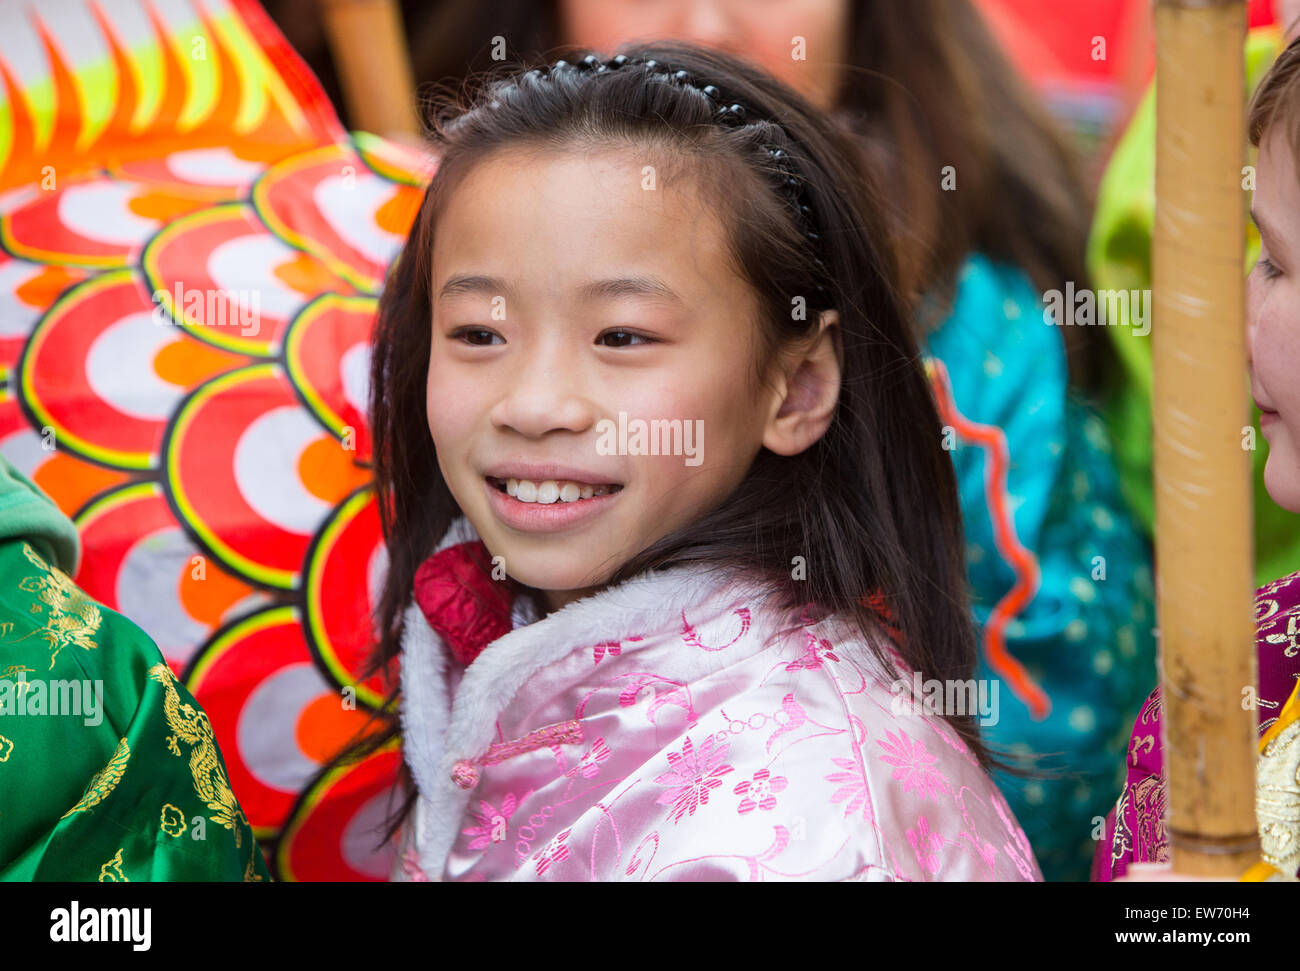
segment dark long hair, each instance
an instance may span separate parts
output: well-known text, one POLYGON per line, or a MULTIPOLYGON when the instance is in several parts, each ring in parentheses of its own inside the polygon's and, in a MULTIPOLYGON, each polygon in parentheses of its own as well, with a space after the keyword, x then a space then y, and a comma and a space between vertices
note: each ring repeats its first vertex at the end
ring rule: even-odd
MULTIPOLYGON (((850 0, 849 44, 833 109, 858 135, 860 158, 891 191, 885 197, 903 291, 918 313, 917 323, 924 335, 946 318, 961 265, 972 251, 1023 269, 1040 292, 1090 287, 1086 263, 1092 192, 1077 152, 1003 55, 971 0, 850 0), (951 166, 956 189, 944 189, 944 167, 951 166)), ((436 89, 472 85, 502 51, 496 38, 503 38, 507 63, 523 64, 550 55, 565 42, 558 0, 501 0, 492 4, 436 3, 407 11, 416 82, 436 89)), ((1116 371, 1110 339, 1104 327, 1062 327, 1072 385, 1094 395, 1103 393, 1116 371)))
MULTIPOLYGON (((905 301, 900 294, 880 201, 854 160, 853 137, 787 87, 739 59, 683 42, 625 48, 631 63, 617 70, 497 71, 470 104, 446 106, 432 123, 441 158, 407 243, 386 281, 373 340, 370 407, 377 493, 389 564, 377 618, 376 671, 398 657, 415 571, 461 512, 441 474, 427 419, 425 390, 431 343, 432 252, 440 214, 469 172, 494 153, 512 150, 588 151, 605 146, 650 148, 697 178, 703 197, 715 199, 735 267, 753 289, 760 309, 754 377, 765 379, 774 352, 817 333, 820 309, 837 309, 843 364, 840 398, 826 434, 803 453, 786 457, 761 449, 739 487, 720 506, 620 564, 607 582, 613 585, 650 570, 688 562, 707 568, 742 569, 759 578, 782 610, 812 603, 861 629, 876 658, 890 669, 888 628, 865 599, 882 593, 898 632, 902 659, 925 679, 970 680, 977 652, 965 583, 963 536, 955 477, 905 301), (786 201, 770 147, 784 150, 804 191, 821 243, 809 243, 794 206, 786 201), (700 88, 710 84, 746 109, 745 123, 730 127, 715 120, 716 105, 700 88), (806 559, 806 579, 793 579, 791 565, 797 555, 806 559), (807 296, 807 314, 791 314, 793 299, 807 296), (695 87, 667 77, 678 70, 687 71, 695 87), (655 73, 638 61, 657 60, 655 73)), ((974 715, 949 715, 950 722, 985 768, 1003 767, 981 739, 974 715)), ((405 802, 387 831, 387 840, 413 805, 416 792, 404 763, 405 802)), ((399 733, 395 722, 354 749, 353 756, 372 750, 399 733)), ((394 687, 381 711, 397 711, 401 686, 394 687)), ((568 53, 572 65, 587 52, 568 53)))

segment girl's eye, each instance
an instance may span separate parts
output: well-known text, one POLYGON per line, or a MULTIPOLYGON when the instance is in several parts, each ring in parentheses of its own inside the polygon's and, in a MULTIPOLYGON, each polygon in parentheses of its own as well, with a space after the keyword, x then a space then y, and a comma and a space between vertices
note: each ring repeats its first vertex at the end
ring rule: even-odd
POLYGON ((1267 257, 1261 255, 1256 264, 1256 268, 1261 270, 1263 276, 1267 279, 1272 279, 1281 275, 1281 270, 1267 257))
POLYGON ((500 336, 488 329, 467 327, 456 330, 449 337, 453 340, 463 340, 471 346, 491 346, 491 339, 500 336), (484 342, 473 338, 477 338, 487 334, 488 341, 484 342))
POLYGON ((597 338, 598 342, 603 342, 608 338, 617 338, 619 343, 611 344, 605 344, 605 346, 624 347, 629 345, 628 340, 638 340, 644 343, 657 343, 657 339, 623 329, 615 329, 604 332, 597 338))

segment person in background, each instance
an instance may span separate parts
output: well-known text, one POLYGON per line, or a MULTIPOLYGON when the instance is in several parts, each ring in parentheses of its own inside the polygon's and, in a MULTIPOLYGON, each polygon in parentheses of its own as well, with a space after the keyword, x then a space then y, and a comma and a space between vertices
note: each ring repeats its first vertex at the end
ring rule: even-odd
POLYGON ((269 872, 255 836, 230 787, 226 767, 205 714, 168 666, 154 642, 127 618, 88 598, 71 580, 81 552, 74 523, 6 460, 0 457, 0 879, 7 881, 268 881, 269 872))
POLYGON ((880 187, 906 296, 912 308, 944 425, 943 442, 955 465, 965 529, 967 570, 982 649, 977 678, 999 688, 997 711, 984 730, 989 741, 1037 763, 1039 774, 1027 779, 1003 771, 996 776, 1027 833, 1047 879, 1087 879, 1095 829, 1120 781, 1119 758, 1132 719, 1154 675, 1153 598, 1150 549, 1120 491, 1105 427, 1094 410, 1109 391, 1110 348, 1097 328, 1052 326, 1045 317, 1045 295, 1089 286, 1085 258, 1090 196, 1073 153, 1004 59, 969 0, 793 0, 776 4, 751 0, 669 0, 651 5, 622 0, 531 1, 490 5, 442 4, 414 39, 418 79, 457 83, 505 58, 518 61, 573 44, 612 52, 632 39, 687 39, 748 57, 855 131, 860 162, 880 187))
MULTIPOLYGON (((1300 383, 1294 379, 1300 367, 1300 40, 1293 40, 1265 75, 1249 108, 1248 133, 1259 153, 1251 216, 1260 236, 1260 253, 1247 281, 1247 334, 1252 397, 1261 414, 1261 427, 1268 446, 1262 481, 1272 501, 1293 519, 1300 510, 1300 383)), ((1262 858, 1241 877, 1251 881, 1294 880, 1300 876, 1300 633, 1300 571, 1260 585, 1255 598, 1259 756, 1256 775, 1256 802, 1262 858)), ((1165 820, 1167 802, 1162 749, 1161 689, 1158 684, 1144 705, 1132 729, 1125 785, 1107 820, 1105 838, 1098 845, 1093 874, 1099 882, 1126 877, 1136 864, 1161 864, 1169 861, 1169 843, 1165 820)), ((1159 878, 1160 870, 1143 878, 1159 878)))
MULTIPOLYGON (((1089 269, 1099 288, 1117 293, 1146 294, 1148 315, 1151 286, 1151 250, 1155 211, 1155 86, 1152 82, 1111 155, 1099 187, 1096 211, 1088 246, 1089 269)), ((1155 514, 1152 463, 1152 321, 1137 321, 1131 297, 1108 326, 1099 328, 1114 345, 1120 378, 1107 400, 1105 416, 1113 441, 1122 487, 1146 535, 1153 535, 1155 514)), ((1271 500, 1263 479, 1267 452, 1259 446, 1261 432, 1257 408, 1252 415, 1256 582, 1261 585, 1286 573, 1300 560, 1300 520, 1271 500)), ((1247 98, 1285 44, 1300 32, 1300 0, 1276 0, 1274 8, 1278 24, 1250 29, 1245 47, 1247 98)), ((1255 262, 1259 248, 1258 233, 1248 225, 1246 267, 1255 262)), ((1243 172, 1243 190, 1251 189, 1250 171, 1243 172)))

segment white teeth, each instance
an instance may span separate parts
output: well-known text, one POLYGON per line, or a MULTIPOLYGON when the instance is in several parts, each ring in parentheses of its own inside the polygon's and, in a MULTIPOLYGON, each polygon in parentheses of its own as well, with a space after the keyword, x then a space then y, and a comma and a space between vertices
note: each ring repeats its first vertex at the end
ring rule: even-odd
POLYGON ((608 485, 595 486, 566 480, 545 480, 538 482, 523 479, 509 478, 505 480, 505 493, 523 502, 550 504, 558 501, 568 503, 608 494, 616 490, 608 485))

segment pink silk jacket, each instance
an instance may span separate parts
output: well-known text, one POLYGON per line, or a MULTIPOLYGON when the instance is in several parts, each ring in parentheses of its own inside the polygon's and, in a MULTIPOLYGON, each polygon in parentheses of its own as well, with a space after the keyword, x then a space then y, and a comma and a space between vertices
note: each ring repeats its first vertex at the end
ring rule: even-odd
MULTIPOLYGON (((1042 880, 1030 846, 1003 797, 952 728, 940 718, 901 705, 863 639, 833 617, 785 616, 764 603, 764 591, 742 575, 685 566, 645 574, 536 619, 521 596, 509 617, 514 626, 463 667, 414 601, 406 613, 402 663, 403 745, 420 796, 403 832, 392 879, 477 881, 742 880, 815 881, 1042 880)), ((438 548, 479 540, 461 516, 438 548)))

